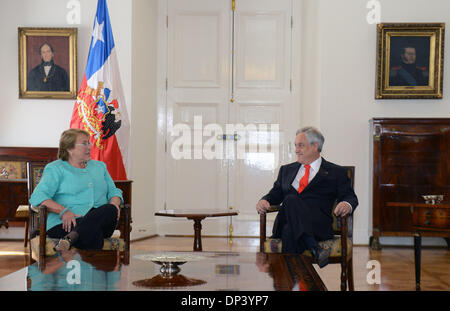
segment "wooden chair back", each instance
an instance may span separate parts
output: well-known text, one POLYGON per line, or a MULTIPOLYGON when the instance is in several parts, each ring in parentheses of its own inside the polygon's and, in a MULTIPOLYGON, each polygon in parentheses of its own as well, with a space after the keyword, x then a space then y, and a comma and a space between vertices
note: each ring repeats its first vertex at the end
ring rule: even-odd
MULTIPOLYGON (((32 207, 30 204, 29 223, 29 241, 39 235, 39 260, 40 266, 45 266, 46 233, 47 229, 46 224, 48 212, 47 207, 42 205, 39 207, 32 207)), ((114 181, 117 187, 123 191, 124 204, 121 208, 121 214, 119 223, 117 229, 119 229, 121 233, 120 237, 125 241, 125 248, 126 246, 124 257, 127 261, 129 256, 131 224, 131 187, 132 181, 128 180, 124 180, 120 181, 114 181)), ((45 167, 50 161, 45 162, 41 161, 37 162, 33 161, 27 163, 27 176, 28 198, 29 198, 40 181, 45 167)), ((32 259, 32 255, 31 242, 30 245, 30 262, 32 259)))
MULTIPOLYGON (((353 226, 352 215, 350 214, 343 217, 336 217, 334 214, 334 209, 338 202, 335 202, 332 213, 333 219, 333 229, 335 236, 340 237, 341 241, 341 255, 334 258, 330 258, 330 263, 341 263, 341 290, 346 290, 347 282, 348 281, 350 290, 354 290, 353 278, 352 255, 352 247, 347 250, 347 239, 352 239, 353 233, 353 226)), ((279 211, 281 207, 279 206, 273 206, 264 214, 260 214, 260 252, 264 252, 264 246, 266 239, 266 214, 279 211)), ((347 170, 348 177, 350 178, 352 188, 354 188, 355 166, 344 166, 347 170)))
MULTIPOLYGON (((263 252, 264 250, 264 243, 266 239, 266 214, 260 214, 260 251, 263 252)), ((341 230, 341 221, 338 221, 338 218, 332 212, 333 222, 333 230, 335 235, 340 235, 342 231, 341 230)), ((355 168, 354 166, 344 166, 347 170, 348 177, 350 178, 352 188, 354 188, 354 184, 355 168)), ((352 216, 350 214, 347 218, 347 235, 351 238, 353 234, 352 216)), ((281 206, 272 206, 268 213, 278 212, 281 206)), ((333 209, 334 209, 338 202, 335 202, 333 209)))
POLYGON ((39 161, 41 162, 27 162, 27 178, 28 196, 28 200, 36 187, 42 177, 43 171, 45 167, 49 162, 39 161))
MULTIPOLYGON (((41 178, 45 167, 50 161, 31 161, 27 163, 27 179, 28 199, 30 199, 31 195, 38 184, 41 178)), ((29 242, 35 237, 40 235, 40 231, 43 230, 46 232, 45 226, 46 224, 46 213, 40 213, 39 207, 34 207, 29 204, 29 238, 29 242)), ((29 243, 30 258, 31 260, 32 248, 31 243, 29 243)))
MULTIPOLYGON (((333 211, 332 213, 333 221, 333 230, 335 235, 340 235, 341 233, 341 223, 335 215, 333 211)), ((348 176, 351 181, 351 186, 353 190, 354 188, 354 181, 355 167, 353 166, 345 166, 343 167, 347 169, 347 172, 348 176)), ((348 215, 350 216, 347 219, 348 224, 347 225, 347 236, 352 239, 353 233, 353 224, 352 215, 348 215)), ((339 202, 336 201, 334 205, 333 210, 334 212, 334 209, 339 202)))

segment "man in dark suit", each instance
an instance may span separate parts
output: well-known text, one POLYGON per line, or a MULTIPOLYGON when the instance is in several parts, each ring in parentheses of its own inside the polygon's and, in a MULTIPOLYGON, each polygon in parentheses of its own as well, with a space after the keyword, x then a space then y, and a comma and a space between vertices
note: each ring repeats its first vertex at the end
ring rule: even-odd
POLYGON ((269 193, 262 198, 256 205, 257 213, 265 213, 271 205, 277 205, 282 203, 282 207, 275 220, 272 238, 282 238, 282 251, 286 253, 303 253, 306 249, 310 250, 321 268, 328 264, 330 249, 322 249, 317 242, 333 238, 332 221, 333 223, 332 210, 336 199, 338 203, 334 211, 336 216, 343 216, 354 211, 358 204, 357 198, 351 186, 351 181, 348 176, 345 168, 327 161, 320 156, 324 141, 324 137, 318 130, 312 127, 305 127, 296 132, 295 149, 298 161, 293 163, 281 166, 278 177, 269 193))
POLYGON ((428 70, 426 66, 420 66, 416 65, 416 51, 415 47, 411 46, 407 46, 401 49, 401 62, 399 65, 391 67, 389 81, 389 86, 425 86, 429 84, 428 70))
POLYGON ((70 91, 69 78, 67 72, 61 67, 55 64, 53 59, 54 55, 53 47, 47 43, 43 43, 39 49, 39 51, 41 58, 41 64, 35 67, 29 72, 27 80, 27 91, 70 91))

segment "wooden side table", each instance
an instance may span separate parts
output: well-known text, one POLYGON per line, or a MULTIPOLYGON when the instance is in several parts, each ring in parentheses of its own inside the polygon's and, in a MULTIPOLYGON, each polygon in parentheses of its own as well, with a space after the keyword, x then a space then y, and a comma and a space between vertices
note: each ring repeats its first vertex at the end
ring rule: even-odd
POLYGON ((413 214, 414 244, 415 264, 416 290, 420 290, 421 254, 421 246, 422 234, 428 236, 445 237, 448 245, 449 241, 450 235, 450 203, 432 204, 419 203, 401 202, 388 202, 387 206, 411 207, 413 214))
POLYGON ((202 227, 201 222, 204 218, 210 217, 233 216, 238 215, 238 211, 214 210, 200 210, 196 211, 182 210, 170 211, 172 212, 166 211, 157 212, 153 215, 157 216, 174 217, 184 217, 194 221, 194 240, 193 251, 202 251, 201 232, 202 227))

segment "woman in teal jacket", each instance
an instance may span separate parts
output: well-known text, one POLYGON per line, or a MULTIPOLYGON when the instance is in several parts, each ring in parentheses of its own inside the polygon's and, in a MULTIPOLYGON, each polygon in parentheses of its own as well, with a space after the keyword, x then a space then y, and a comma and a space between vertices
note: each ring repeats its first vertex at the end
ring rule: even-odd
POLYGON ((59 143, 58 160, 50 163, 45 167, 41 180, 30 197, 30 204, 37 206, 43 204, 48 207, 49 213, 47 223, 47 237, 61 239, 54 249, 59 251, 68 250, 73 245, 80 249, 101 249, 103 245, 103 239, 111 236, 117 225, 120 214, 120 205, 123 201, 122 191, 116 187, 103 162, 91 160, 90 150, 91 152, 90 136, 88 132, 78 129, 70 129, 63 132, 59 143))

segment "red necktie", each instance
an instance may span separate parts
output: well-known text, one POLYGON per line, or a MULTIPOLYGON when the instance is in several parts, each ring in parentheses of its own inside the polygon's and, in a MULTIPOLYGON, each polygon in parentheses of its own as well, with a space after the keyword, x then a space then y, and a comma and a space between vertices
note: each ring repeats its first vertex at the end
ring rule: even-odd
POLYGON ((299 291, 308 291, 307 288, 304 283, 300 280, 298 283, 299 291))
POLYGON ((300 194, 308 184, 310 172, 310 165, 305 165, 305 173, 303 177, 301 179, 299 184, 298 193, 300 194))

